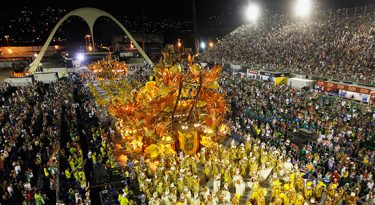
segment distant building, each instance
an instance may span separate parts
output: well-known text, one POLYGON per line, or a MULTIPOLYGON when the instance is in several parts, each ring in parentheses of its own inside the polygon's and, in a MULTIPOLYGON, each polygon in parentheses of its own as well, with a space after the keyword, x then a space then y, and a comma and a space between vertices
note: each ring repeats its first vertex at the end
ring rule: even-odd
MULTIPOLYGON (((157 62, 161 56, 161 52, 163 47, 164 39, 163 35, 159 34, 134 34, 132 35, 135 40, 136 40, 140 47, 142 47, 145 52, 150 58, 152 61, 157 62)), ((112 47, 114 52, 127 52, 125 53, 134 52, 133 56, 137 56, 138 52, 135 48, 135 46, 131 43, 129 38, 125 36, 114 35, 113 37, 112 35, 112 47)))
MULTIPOLYGON (((40 51, 42 47, 43 46, 3 46, 5 47, 0 47, 0 58, 34 58, 40 51)), ((54 54, 62 48, 59 46, 49 46, 46 51, 45 56, 50 56, 54 54)))

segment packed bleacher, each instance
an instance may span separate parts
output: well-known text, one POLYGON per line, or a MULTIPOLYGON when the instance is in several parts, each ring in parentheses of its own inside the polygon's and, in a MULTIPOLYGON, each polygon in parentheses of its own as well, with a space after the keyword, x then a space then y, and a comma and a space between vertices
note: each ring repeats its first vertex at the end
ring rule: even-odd
POLYGON ((335 13, 333 14, 320 14, 312 17, 306 20, 293 19, 287 16, 281 15, 276 15, 262 19, 255 25, 250 24, 242 25, 226 36, 214 47, 210 49, 201 56, 201 59, 218 63, 227 63, 255 68, 279 71, 286 71, 301 74, 317 76, 331 79, 335 79, 373 84, 375 83, 375 58, 373 54, 375 51, 375 28, 374 13, 365 14, 353 16, 348 16, 344 13, 335 13))

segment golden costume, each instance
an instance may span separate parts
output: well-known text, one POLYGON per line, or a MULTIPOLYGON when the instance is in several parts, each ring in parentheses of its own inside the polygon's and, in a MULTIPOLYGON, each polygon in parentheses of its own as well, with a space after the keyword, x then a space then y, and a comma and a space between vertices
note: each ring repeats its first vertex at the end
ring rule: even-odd
POLYGON ((277 178, 274 182, 273 180, 271 187, 272 185, 272 193, 271 198, 279 198, 279 196, 281 192, 281 183, 277 178))
POLYGON ((309 186, 308 187, 306 183, 306 186, 304 190, 304 197, 308 200, 311 198, 313 193, 311 185, 309 186))
POLYGON ((304 199, 303 195, 299 193, 297 193, 297 195, 296 199, 294 203, 296 205, 303 205, 305 200, 304 199))
POLYGON ((359 198, 355 192, 350 192, 352 193, 347 193, 345 196, 345 204, 348 205, 356 205, 358 201, 359 198))
POLYGON ((314 191, 315 197, 318 199, 320 199, 322 195, 322 192, 325 190, 326 186, 322 181, 318 181, 318 184, 315 186, 314 191))
POLYGON ((232 205, 239 205, 240 203, 240 195, 236 195, 232 198, 231 203, 232 201, 232 205))

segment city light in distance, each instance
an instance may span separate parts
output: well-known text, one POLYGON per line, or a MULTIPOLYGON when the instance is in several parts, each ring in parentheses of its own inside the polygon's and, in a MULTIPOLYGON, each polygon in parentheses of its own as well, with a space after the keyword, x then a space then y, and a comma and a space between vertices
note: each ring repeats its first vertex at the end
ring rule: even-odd
POLYGON ((214 46, 213 42, 210 42, 209 45, 210 49, 211 48, 214 46))
POLYGON ((298 17, 303 17, 301 18, 307 17, 311 14, 312 8, 312 0, 297 0, 294 9, 295 15, 298 17))
POLYGON ((251 2, 245 10, 245 14, 246 20, 252 22, 252 23, 256 23, 260 16, 261 10, 260 5, 254 2, 251 2))

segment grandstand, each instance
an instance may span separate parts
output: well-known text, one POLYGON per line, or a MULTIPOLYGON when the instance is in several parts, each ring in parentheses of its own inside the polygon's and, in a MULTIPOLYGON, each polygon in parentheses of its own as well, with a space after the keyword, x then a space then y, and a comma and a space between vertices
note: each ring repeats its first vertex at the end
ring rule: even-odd
POLYGON ((375 51, 375 40, 374 36, 375 32, 375 13, 348 15, 347 11, 338 11, 333 13, 317 15, 308 20, 301 20, 293 19, 288 16, 278 14, 263 20, 256 25, 248 24, 239 27, 227 35, 213 48, 204 53, 201 58, 207 61, 219 63, 227 63, 246 66, 254 68, 278 71, 288 71, 294 73, 323 77, 330 79, 338 79, 346 81, 360 82, 375 85, 375 58, 373 54, 375 51))

